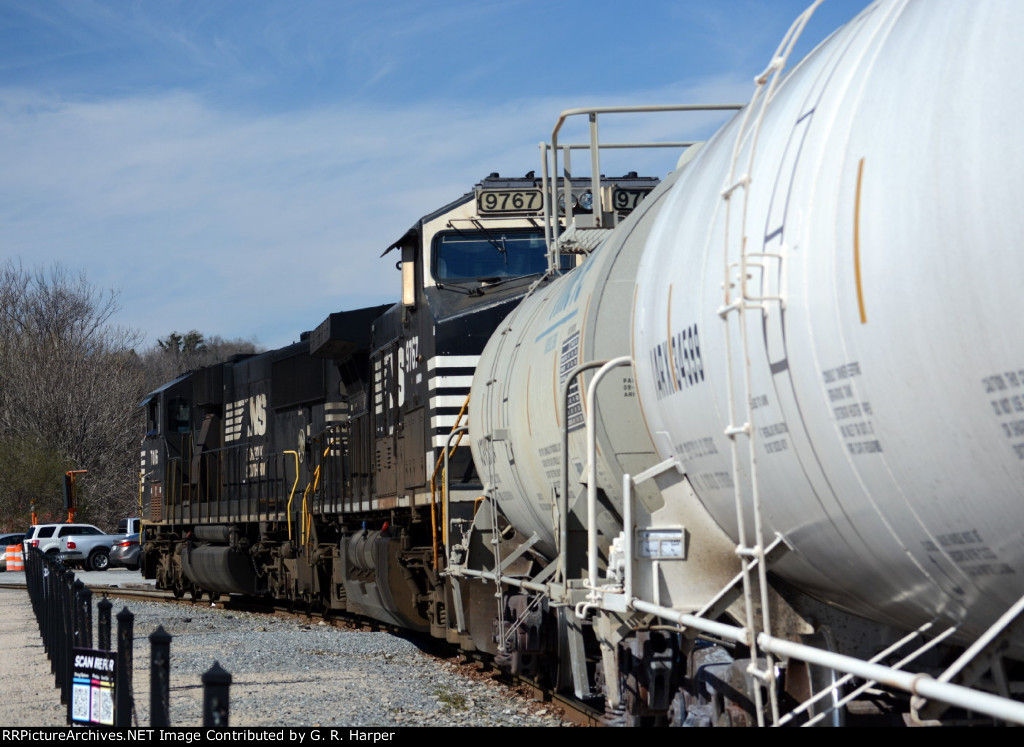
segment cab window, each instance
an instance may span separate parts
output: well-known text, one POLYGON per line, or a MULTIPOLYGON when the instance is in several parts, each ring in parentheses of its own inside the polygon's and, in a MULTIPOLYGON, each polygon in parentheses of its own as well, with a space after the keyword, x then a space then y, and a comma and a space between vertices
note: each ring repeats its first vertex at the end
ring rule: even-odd
POLYGON ((434 238, 431 267, 433 277, 440 282, 492 281, 504 278, 520 277, 543 272, 547 269, 547 250, 543 235, 540 231, 487 231, 475 232, 442 233, 434 238))

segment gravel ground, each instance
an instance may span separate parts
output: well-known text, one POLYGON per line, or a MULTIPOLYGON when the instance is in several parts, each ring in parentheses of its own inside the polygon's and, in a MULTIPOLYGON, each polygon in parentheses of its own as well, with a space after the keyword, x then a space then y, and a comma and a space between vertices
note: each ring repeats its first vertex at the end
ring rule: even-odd
MULTIPOLYGON (((206 606, 131 602, 126 606, 135 614, 134 681, 136 724, 149 726, 149 635, 161 625, 173 638, 170 649, 171 672, 170 691, 171 726, 198 726, 202 724, 202 675, 216 662, 231 674, 230 719, 231 726, 567 726, 552 705, 526 699, 487 676, 467 676, 468 666, 427 654, 408 640, 387 633, 338 629, 317 621, 307 622, 206 606)), ((116 600, 113 609, 114 616, 126 605, 116 600)))

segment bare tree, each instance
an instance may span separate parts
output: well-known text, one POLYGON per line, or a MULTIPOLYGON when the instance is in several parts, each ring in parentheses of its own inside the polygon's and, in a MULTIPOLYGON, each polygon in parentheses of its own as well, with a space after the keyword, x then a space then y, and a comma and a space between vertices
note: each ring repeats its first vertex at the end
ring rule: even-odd
POLYGON ((242 339, 227 340, 219 336, 206 337, 197 330, 193 329, 183 335, 174 330, 167 337, 158 339, 156 345, 142 353, 141 358, 145 371, 147 391, 151 391, 185 373, 226 361, 237 355, 251 355, 261 351, 254 342, 242 339))
POLYGON ((61 513, 62 494, 60 481, 43 491, 51 478, 39 475, 61 475, 65 469, 83 469, 89 472, 81 481, 79 509, 81 518, 109 527, 127 513, 136 513, 138 446, 140 428, 136 406, 144 392, 142 366, 133 348, 139 343, 138 333, 114 326, 110 321, 117 308, 115 293, 102 293, 90 285, 83 274, 74 274, 59 265, 28 270, 12 261, 0 268, 0 450, 11 458, 0 461, 0 517, 25 511, 25 498, 34 498, 38 512, 52 517, 61 513), (37 464, 35 483, 18 470, 17 464, 37 464))

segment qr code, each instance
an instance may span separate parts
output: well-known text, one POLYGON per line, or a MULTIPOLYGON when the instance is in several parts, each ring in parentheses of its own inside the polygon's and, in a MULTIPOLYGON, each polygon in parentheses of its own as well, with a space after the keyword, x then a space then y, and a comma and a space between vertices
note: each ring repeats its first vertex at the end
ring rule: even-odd
POLYGON ((79 722, 88 722, 90 716, 91 688, 89 684, 81 685, 75 684, 72 689, 72 721, 79 722))

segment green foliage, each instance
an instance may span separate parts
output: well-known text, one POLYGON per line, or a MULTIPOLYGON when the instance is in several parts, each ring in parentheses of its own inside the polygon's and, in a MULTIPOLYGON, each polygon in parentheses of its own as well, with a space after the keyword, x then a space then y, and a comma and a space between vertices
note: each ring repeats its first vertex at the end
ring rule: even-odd
POLYGON ((19 531, 28 528, 33 504, 40 522, 51 522, 62 521, 67 517, 63 507, 62 483, 65 471, 71 468, 71 463, 52 448, 31 439, 12 436, 0 439, 0 494, 7 499, 0 501, 0 528, 4 531, 19 531))

